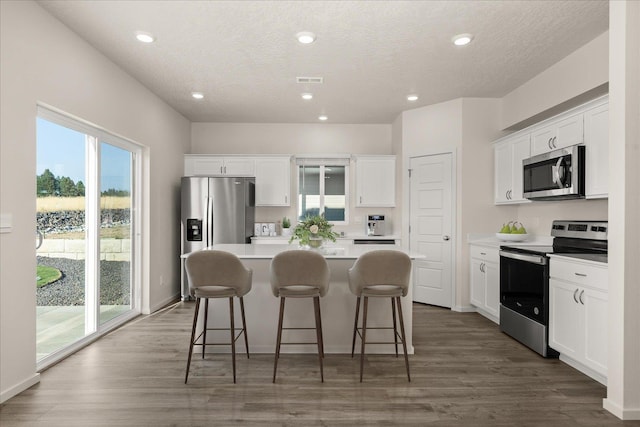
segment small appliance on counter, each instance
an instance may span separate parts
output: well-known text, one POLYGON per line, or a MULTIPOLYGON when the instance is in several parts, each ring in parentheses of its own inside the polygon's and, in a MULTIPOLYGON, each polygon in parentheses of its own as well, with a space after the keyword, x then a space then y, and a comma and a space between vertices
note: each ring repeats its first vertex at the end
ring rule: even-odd
POLYGON ((385 234, 385 215, 368 215, 366 225, 366 232, 367 236, 381 236, 385 234))

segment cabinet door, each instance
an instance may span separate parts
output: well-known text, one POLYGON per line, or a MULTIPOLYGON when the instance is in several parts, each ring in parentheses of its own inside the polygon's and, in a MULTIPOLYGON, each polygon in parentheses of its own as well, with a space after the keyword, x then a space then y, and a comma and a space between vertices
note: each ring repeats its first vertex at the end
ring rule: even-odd
POLYGON ((579 288, 575 285, 554 279, 550 279, 549 284, 549 290, 550 294, 549 303, 549 346, 560 352, 576 360, 582 359, 583 345, 584 339, 582 335, 584 311, 578 301, 579 288))
POLYGON ((512 146, 510 141, 504 141, 494 146, 494 200, 495 204, 509 203, 509 192, 512 191, 511 185, 512 183, 512 171, 513 167, 511 161, 512 146))
POLYGON ((524 199, 523 192, 523 160, 530 157, 530 135, 527 134, 517 138, 512 141, 512 152, 511 156, 512 172, 512 190, 510 194, 510 200, 512 203, 519 202, 517 203, 528 202, 530 200, 524 199))
POLYGON ((224 158, 224 174, 228 176, 246 176, 250 177, 255 176, 255 162, 253 159, 243 158, 224 158))
POLYGON ((470 267, 471 269, 470 279, 471 290, 470 301, 473 306, 485 309, 485 300, 486 296, 485 287, 485 275, 482 270, 483 260, 472 258, 470 267))
POLYGON ((290 179, 291 171, 290 158, 281 158, 257 159, 255 164, 256 180, 256 206, 290 206, 290 179))
POLYGON ((579 144, 583 142, 583 114, 578 114, 558 121, 533 132, 532 136, 531 155, 536 155, 573 145, 579 144))
POLYGON ((356 206, 361 207, 395 207, 395 166, 396 160, 395 156, 372 156, 370 157, 357 157, 356 162, 356 206))
POLYGON ((499 264, 491 262, 485 262, 484 268, 485 276, 485 304, 487 312, 488 312, 499 319, 499 312, 500 298, 499 294, 500 290, 500 273, 499 264))
POLYGON ((525 134, 504 141, 494 146, 495 171, 494 176, 494 200, 495 204, 527 203, 529 201, 523 198, 523 170, 522 161, 530 156, 530 134, 525 134))
POLYGON ((585 179, 586 183, 586 198, 604 198, 608 197, 609 155, 609 112, 608 103, 587 111, 584 115, 584 137, 586 149, 586 175, 585 179))
POLYGON ((584 289, 578 297, 581 304, 583 304, 584 313, 584 364, 590 367, 606 377, 607 373, 608 321, 608 293, 589 289, 584 289))
POLYGON ((224 162, 223 158, 205 156, 200 157, 191 157, 185 159, 185 176, 219 176, 224 175, 224 162))

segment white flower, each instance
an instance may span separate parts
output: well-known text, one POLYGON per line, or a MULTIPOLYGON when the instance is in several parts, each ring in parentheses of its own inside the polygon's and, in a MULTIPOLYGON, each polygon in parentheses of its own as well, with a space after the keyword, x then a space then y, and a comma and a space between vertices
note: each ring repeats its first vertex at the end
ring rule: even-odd
POLYGON ((309 227, 309 231, 313 234, 317 234, 319 230, 318 226, 314 224, 309 227))

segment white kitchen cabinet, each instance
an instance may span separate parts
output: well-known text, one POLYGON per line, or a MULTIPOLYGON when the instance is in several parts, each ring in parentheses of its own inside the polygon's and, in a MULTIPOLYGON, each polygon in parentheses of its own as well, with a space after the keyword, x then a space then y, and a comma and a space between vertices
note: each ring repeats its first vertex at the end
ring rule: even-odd
POLYGON ((255 200, 256 206, 290 206, 291 202, 291 187, 290 183, 291 177, 291 168, 290 157, 281 157, 256 158, 255 162, 256 192, 255 200))
POLYGON ((499 271, 500 267, 499 252, 498 248, 493 248, 470 244, 470 300, 472 305, 474 305, 479 313, 498 324, 499 322, 499 298, 500 276, 499 271))
POLYGON ((533 156, 569 146, 583 143, 583 114, 578 114, 556 121, 552 121, 547 125, 533 131, 531 135, 531 156, 533 156))
POLYGON ((250 177, 255 176, 255 159, 248 157, 214 156, 207 155, 185 155, 184 164, 184 176, 227 176, 250 177))
POLYGON ((584 139, 586 155, 585 167, 586 171, 585 181, 586 189, 585 188, 586 198, 608 198, 609 156, 609 115, 608 102, 589 110, 584 113, 584 139))
POLYGON ((494 155, 495 159, 494 170, 494 200, 495 204, 504 204, 527 203, 530 202, 523 197, 523 170, 522 161, 530 156, 530 134, 526 133, 502 140, 494 145, 494 155))
POLYGON ((552 256, 550 264, 549 297, 549 345, 560 353, 561 360, 605 385, 607 376, 607 321, 608 303, 607 268, 605 264, 601 265, 572 259, 570 260, 552 256))
POLYGON ((392 155, 380 155, 376 156, 357 156, 355 161, 356 171, 356 207, 395 207, 395 174, 396 156, 392 155))

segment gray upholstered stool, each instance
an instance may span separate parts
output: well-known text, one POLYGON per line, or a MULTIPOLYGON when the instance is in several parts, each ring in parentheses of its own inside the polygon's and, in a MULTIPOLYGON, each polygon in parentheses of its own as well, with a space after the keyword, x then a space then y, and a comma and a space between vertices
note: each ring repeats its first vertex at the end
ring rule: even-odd
POLYGON ((411 272, 411 261, 409 256, 400 251, 388 250, 376 250, 364 254, 360 256, 348 273, 350 290, 357 298, 356 310, 352 346, 352 356, 353 358, 357 333, 361 339, 360 381, 362 382, 366 338, 368 301, 368 297, 382 297, 391 298, 393 322, 393 327, 377 327, 368 329, 393 329, 394 342, 370 342, 370 344, 395 344, 396 357, 398 357, 398 337, 402 343, 408 380, 410 381, 409 363, 406 346, 405 333, 401 303, 401 297, 406 296, 409 288, 411 272), (362 328, 358 328, 360 301, 364 296, 362 328), (396 320, 396 311, 400 324, 400 337, 398 334, 396 320))
POLYGON ((270 272, 270 278, 273 295, 280 298, 280 305, 273 379, 275 384, 278 359, 280 355, 281 344, 317 344, 321 378, 323 382, 323 362, 324 352, 319 298, 325 296, 329 287, 330 272, 325 258, 317 252, 304 250, 290 250, 278 254, 272 259, 270 272), (317 341, 313 343, 282 343, 282 330, 293 330, 312 329, 314 328, 293 327, 283 328, 283 322, 285 303, 285 298, 313 298, 314 304, 316 337, 317 341))
POLYGON ((252 288, 252 270, 245 268, 239 258, 233 254, 227 252, 214 250, 204 250, 195 252, 188 256, 185 263, 191 295, 195 297, 196 301, 185 380, 185 384, 187 383, 193 348, 196 345, 202 346, 202 357, 204 358, 206 345, 230 345, 225 343, 206 343, 207 330, 229 330, 231 338, 230 344, 232 351, 233 377, 234 383, 236 382, 235 342, 243 333, 245 342, 247 356, 249 359, 249 349, 247 336, 243 298, 252 288), (208 328, 208 304, 210 298, 229 298, 230 328, 208 328), (236 336, 235 332, 233 297, 238 297, 240 302, 242 326, 240 331, 236 336), (202 298, 204 301, 204 322, 202 331, 196 338, 196 327, 202 298))

